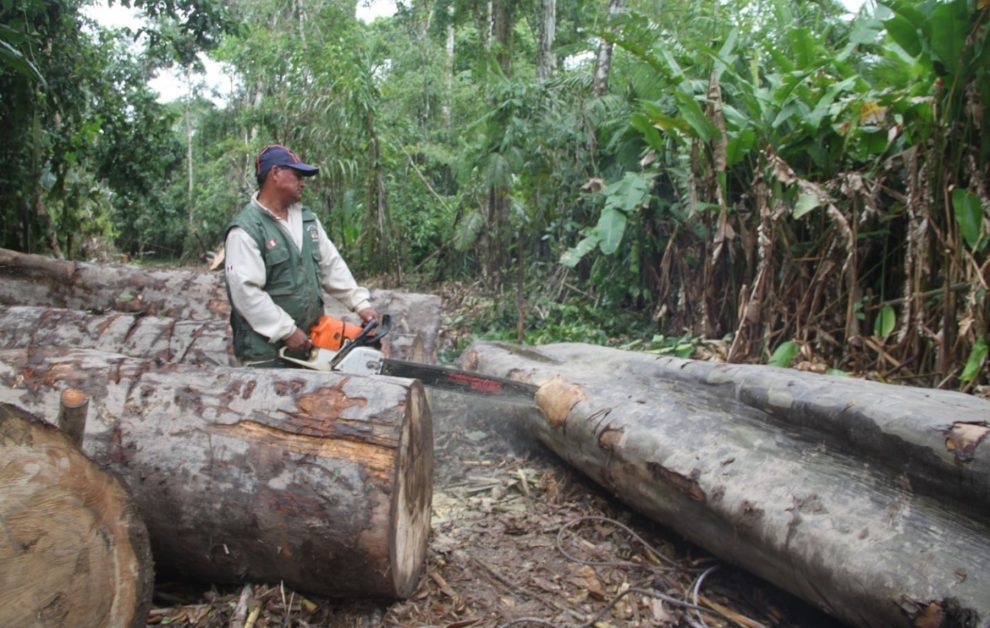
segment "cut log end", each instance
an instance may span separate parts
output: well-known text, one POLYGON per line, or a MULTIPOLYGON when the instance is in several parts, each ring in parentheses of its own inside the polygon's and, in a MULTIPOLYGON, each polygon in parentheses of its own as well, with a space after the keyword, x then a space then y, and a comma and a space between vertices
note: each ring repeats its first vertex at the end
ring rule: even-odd
POLYGON ((150 606, 153 582, 153 568, 147 532, 122 484, 83 455, 63 434, 17 407, 0 403, 0 537, 0 626, 50 625, 69 626, 143 626, 150 606))
POLYGON ((420 578, 425 561, 430 527, 433 465, 432 446, 424 446, 432 443, 432 419, 423 387, 417 382, 411 386, 406 420, 402 431, 397 460, 395 484, 397 488, 393 494, 393 514, 390 547, 390 561, 396 595, 401 598, 407 597, 414 592, 420 578))

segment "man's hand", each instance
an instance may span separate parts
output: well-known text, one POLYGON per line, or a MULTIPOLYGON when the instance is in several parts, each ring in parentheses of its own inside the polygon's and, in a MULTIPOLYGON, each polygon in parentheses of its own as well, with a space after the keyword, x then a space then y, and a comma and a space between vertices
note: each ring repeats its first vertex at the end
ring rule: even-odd
POLYGON ((288 351, 295 353, 308 353, 312 348, 312 344, 310 339, 307 335, 297 328, 293 333, 284 340, 284 343, 288 351))
POLYGON ((367 324, 369 321, 374 320, 380 322, 381 318, 378 312, 373 308, 369 307, 358 311, 358 314, 364 324, 367 324))

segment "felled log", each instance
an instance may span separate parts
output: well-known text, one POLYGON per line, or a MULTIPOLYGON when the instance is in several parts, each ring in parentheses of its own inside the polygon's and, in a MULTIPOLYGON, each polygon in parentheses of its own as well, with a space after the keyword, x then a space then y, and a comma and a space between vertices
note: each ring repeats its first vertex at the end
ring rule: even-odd
MULTIPOLYGON (((98 314, 79 310, 30 306, 0 307, 0 349, 10 349, 46 346, 94 349, 136 357, 153 359, 158 363, 173 362, 186 364, 227 366, 234 364, 228 323, 218 320, 180 320, 157 316, 143 316, 114 312, 98 314)), ((423 339, 429 334, 407 333, 390 334, 383 340, 382 349, 387 356, 418 361, 433 361, 436 347, 430 352, 423 339)), ((438 313, 434 321, 440 321, 438 313)))
POLYGON ((420 382, 386 377, 353 377, 291 369, 202 368, 178 364, 153 365, 153 361, 87 350, 36 348, 0 351, 0 401, 12 401, 44 416, 54 416, 59 389, 69 386, 85 391, 91 399, 83 449, 93 460, 122 477, 148 527, 155 559, 162 572, 214 582, 281 581, 300 591, 327 596, 405 597, 414 590, 423 566, 429 529, 432 486, 432 420, 420 382))
POLYGON ((88 459, 64 434, 16 406, 0 403, 0 605, 0 626, 144 626, 151 600, 154 577, 147 531, 123 485, 88 459))
POLYGON ((765 367, 710 364, 575 344, 522 348, 478 342, 465 353, 464 367, 542 385, 536 399, 541 411, 525 412, 518 417, 542 443, 636 509, 728 561, 743 567, 813 603, 842 620, 861 626, 896 626, 939 617, 945 626, 982 626, 990 620, 990 511, 986 491, 990 458, 990 403, 958 393, 907 388, 765 367))
POLYGON ((159 364, 172 362, 195 365, 227 366, 232 364, 229 327, 226 322, 218 320, 183 320, 154 316, 141 316, 116 312, 98 314, 77 310, 29 306, 0 307, 0 349, 26 349, 30 347, 66 347, 80 349, 98 349, 102 351, 149 359, 159 364))
MULTIPOLYGON (((112 311, 141 315, 151 315, 179 320, 228 320, 230 309, 222 273, 190 269, 149 269, 128 265, 97 264, 53 259, 0 248, 0 305, 52 307, 103 312, 112 311)), ((385 290, 371 290, 371 303, 379 312, 391 314, 394 324, 392 332, 382 348, 391 357, 421 362, 435 362, 441 316, 441 300, 438 296, 385 290)), ((329 315, 359 323, 356 316, 334 299, 328 299, 324 309, 329 315)))

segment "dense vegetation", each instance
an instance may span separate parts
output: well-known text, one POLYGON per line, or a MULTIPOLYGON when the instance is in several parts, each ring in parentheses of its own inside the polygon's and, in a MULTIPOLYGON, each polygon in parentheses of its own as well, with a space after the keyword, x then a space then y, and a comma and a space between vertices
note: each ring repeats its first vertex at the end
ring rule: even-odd
POLYGON ((282 141, 323 170, 306 195, 360 277, 375 274, 402 286, 476 281, 487 296, 477 328, 534 343, 553 340, 623 341, 645 349, 689 353, 703 341, 726 358, 874 373, 875 378, 971 390, 987 383, 990 241, 990 48, 988 0, 887 1, 851 17, 836 2, 629 0, 405 0, 395 16, 365 25, 354 18, 354 0, 135 0, 151 19, 141 36, 85 26, 79 0, 0 2, 0 121, 8 138, 0 151, 0 238, 4 247, 75 257, 120 254, 194 260, 220 244, 226 221, 253 191, 252 157, 263 144, 282 141), (222 109, 201 94, 167 106, 156 102, 145 81, 158 68, 173 64, 193 72, 199 50, 232 66, 239 86, 222 109))

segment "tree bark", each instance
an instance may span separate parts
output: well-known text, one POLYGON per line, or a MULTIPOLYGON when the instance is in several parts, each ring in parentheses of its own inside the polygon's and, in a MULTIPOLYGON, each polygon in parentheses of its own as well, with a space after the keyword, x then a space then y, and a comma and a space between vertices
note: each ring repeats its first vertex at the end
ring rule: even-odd
POLYGON ((536 400, 542 412, 531 410, 518 417, 539 440, 632 506, 730 562, 738 564, 857 626, 909 625, 924 612, 942 612, 947 625, 981 625, 990 618, 990 592, 985 575, 990 556, 990 403, 959 393, 894 386, 767 367, 715 364, 573 344, 526 349, 478 342, 465 353, 465 367, 542 384, 536 400))
MULTIPOLYGON (((58 260, 0 249, 0 305, 44 306, 84 310, 113 311, 178 319, 227 321, 230 311, 222 273, 210 273, 191 269, 147 270, 134 266, 96 264, 58 260)), ((383 349, 389 357, 424 362, 436 361, 442 301, 437 296, 375 289, 371 293, 372 304, 379 312, 392 314, 393 330, 383 343, 383 349)), ((360 320, 335 299, 329 299, 323 307, 328 314, 354 322, 360 320)), ((219 345, 210 344, 210 350, 216 352, 219 345)), ((186 329, 194 329, 195 325, 183 323, 186 329)), ((155 326, 167 330, 167 323, 155 326)))
MULTIPOLYGON (((603 39, 599 43, 593 77, 592 93, 597 96, 603 95, 607 92, 613 51, 613 43, 603 39)), ((625 6, 625 0, 610 0, 608 14, 608 20, 611 21, 625 6)))
POLYGON ((123 485, 87 458, 63 434, 18 407, 0 403, 0 567, 0 626, 144 626, 151 603, 154 575, 147 531, 123 485))
POLYGON ((194 321, 119 313, 94 314, 78 310, 24 306, 0 307, 0 349, 22 349, 48 347, 59 347, 79 349, 93 349, 151 360, 156 364, 177 363, 192 365, 229 366, 233 364, 227 322, 215 320, 194 321))
POLYGON ((552 77, 556 70, 556 58, 553 51, 553 47, 555 39, 556 15, 556 0, 541 0, 539 4, 538 35, 538 44, 536 64, 536 74, 538 79, 545 80, 552 77))
POLYGON ((169 364, 154 368, 154 361, 86 350, 38 349, 0 351, 0 401, 13 401, 44 416, 55 416, 60 389, 71 386, 87 393, 92 400, 83 449, 101 466, 121 475, 148 527, 157 565, 178 576, 216 582, 253 581, 278 582, 315 595, 403 597, 413 592, 423 568, 429 530, 432 487, 432 419, 420 382, 384 377, 363 378, 298 370, 206 368, 169 364))

